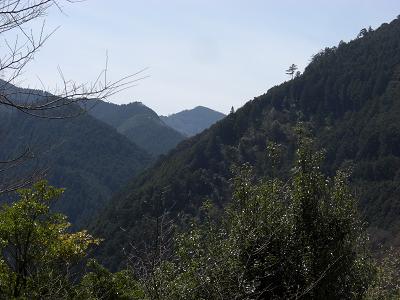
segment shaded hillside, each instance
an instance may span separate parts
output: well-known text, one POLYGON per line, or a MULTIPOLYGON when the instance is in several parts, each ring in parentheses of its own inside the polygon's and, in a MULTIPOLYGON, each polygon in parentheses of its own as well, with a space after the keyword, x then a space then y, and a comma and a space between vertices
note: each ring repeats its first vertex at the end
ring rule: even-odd
POLYGON ((186 136, 193 136, 199 133, 208 128, 215 123, 225 117, 225 115, 219 112, 213 110, 202 106, 198 106, 193 109, 189 110, 185 110, 168 116, 161 116, 161 118, 164 122, 164 123, 178 131, 186 136))
POLYGON ((11 159, 29 148, 36 157, 18 167, 2 174, 1 180, 7 180, 14 177, 19 178, 29 175, 34 170, 47 171, 46 177, 53 185, 66 188, 64 199, 56 204, 56 209, 66 213, 74 224, 80 224, 92 215, 109 200, 111 195, 119 189, 130 179, 150 163, 150 155, 132 143, 125 137, 116 132, 112 127, 88 115, 62 120, 54 120, 35 118, 19 112, 7 110, 1 110, 0 115, 0 156, 1 160, 11 159))
POLYGON ((399 89, 400 45, 400 19, 388 24, 384 24, 375 31, 363 30, 356 39, 348 43, 341 42, 338 47, 327 48, 314 56, 302 75, 271 89, 267 93, 256 98, 203 133, 182 143, 167 156, 135 180, 122 192, 114 197, 112 204, 100 216, 94 224, 97 234, 106 238, 99 255, 109 264, 114 266, 127 256, 121 250, 130 242, 137 243, 145 239, 151 239, 155 232, 153 219, 164 211, 168 211, 178 220, 184 221, 186 214, 197 215, 200 204, 207 198, 221 206, 230 194, 230 168, 233 164, 247 162, 254 166, 258 176, 267 176, 273 171, 266 154, 267 144, 271 141, 282 144, 281 168, 276 172, 281 176, 288 174, 296 138, 293 129, 301 121, 312 129, 318 143, 328 151, 324 168, 329 175, 340 166, 353 165, 353 185, 366 218, 374 230, 376 239, 388 237, 394 242, 393 237, 398 234, 400 207, 399 191, 400 181, 400 95, 399 89))
POLYGON ((117 131, 129 138, 133 142, 153 155, 158 155, 166 153, 177 145, 181 141, 185 138, 182 134, 171 128, 162 122, 157 114, 152 110, 139 102, 136 102, 128 104, 118 105, 101 101, 98 101, 94 107, 88 111, 90 114, 100 120, 107 123, 117 129, 117 131))

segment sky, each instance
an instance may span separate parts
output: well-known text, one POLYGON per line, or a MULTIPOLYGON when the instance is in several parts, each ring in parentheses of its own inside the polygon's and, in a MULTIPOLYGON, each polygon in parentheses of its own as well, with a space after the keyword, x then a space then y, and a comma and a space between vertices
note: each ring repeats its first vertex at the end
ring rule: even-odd
POLYGON ((147 67, 143 74, 148 78, 139 81, 137 85, 112 97, 109 101, 119 104, 140 101, 163 116, 200 105, 226 113, 233 107, 238 108, 251 99, 266 92, 270 88, 288 79, 285 70, 294 62, 302 71, 309 63, 311 56, 323 48, 337 45, 340 40, 347 41, 354 39, 361 29, 370 26, 375 29, 384 22, 388 23, 400 14, 400 0, 279 0, 241 0, 141 0, 88 0, 81 2, 63 5, 63 13, 53 8, 46 18, 46 28, 48 32, 60 26, 27 67, 17 85, 42 88, 42 82, 49 91, 61 83, 58 67, 62 69, 64 76, 77 82, 88 83, 93 82, 104 67, 108 52, 109 79, 116 80, 147 67))

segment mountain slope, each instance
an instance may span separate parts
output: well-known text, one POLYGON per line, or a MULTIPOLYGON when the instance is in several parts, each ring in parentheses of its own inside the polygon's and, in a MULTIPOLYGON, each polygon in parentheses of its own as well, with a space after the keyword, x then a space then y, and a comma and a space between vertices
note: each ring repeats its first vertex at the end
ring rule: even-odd
POLYGON ((129 138, 133 142, 153 155, 158 155, 166 153, 177 145, 181 141, 185 138, 182 134, 171 128, 162 122, 157 114, 152 110, 139 102, 136 102, 124 105, 118 105, 101 101, 98 101, 94 107, 88 111, 89 113, 96 118, 107 123, 117 129, 117 131, 129 138))
POLYGON ((247 162, 254 166, 257 176, 267 176, 274 172, 283 177, 289 173, 296 142, 295 128, 300 121, 311 128, 319 145, 327 150, 324 168, 328 174, 333 174, 337 168, 352 165, 354 171, 352 179, 363 212, 374 231, 374 238, 379 241, 389 237, 394 243, 400 225, 400 221, 397 217, 400 213, 399 187, 400 183, 400 82, 400 20, 395 20, 389 24, 384 24, 375 31, 363 32, 362 36, 348 43, 341 42, 338 47, 327 48, 315 55, 302 75, 271 89, 202 133, 182 143, 166 157, 158 161, 153 167, 137 178, 123 191, 114 197, 112 203, 93 224, 98 235, 107 238, 98 254, 107 263, 114 266, 127 257, 119 249, 126 249, 128 243, 136 243, 154 238, 154 218, 166 210, 179 222, 184 222, 186 215, 197 215, 199 206, 206 199, 210 199, 218 205, 223 205, 230 192, 231 165, 247 162), (267 145, 270 141, 282 144, 282 155, 280 168, 274 171, 266 154, 267 145))
POLYGON ((198 106, 193 109, 189 110, 185 110, 168 116, 161 116, 162 121, 169 126, 173 128, 186 136, 193 136, 199 133, 208 128, 215 123, 225 117, 225 115, 221 113, 202 106, 198 106))
POLYGON ((0 113, 0 158, 4 160, 14 157, 30 148, 35 158, 5 173, 1 180, 9 179, 13 177, 21 178, 35 170, 47 170, 46 178, 55 186, 67 188, 62 200, 58 202, 55 208, 68 215, 71 222, 78 225, 84 222, 109 200, 111 195, 124 185, 131 178, 151 163, 150 155, 132 143, 125 137, 116 132, 112 127, 88 115, 84 115, 74 118, 59 120, 40 119, 28 116, 20 112, 3 110, 0 113))

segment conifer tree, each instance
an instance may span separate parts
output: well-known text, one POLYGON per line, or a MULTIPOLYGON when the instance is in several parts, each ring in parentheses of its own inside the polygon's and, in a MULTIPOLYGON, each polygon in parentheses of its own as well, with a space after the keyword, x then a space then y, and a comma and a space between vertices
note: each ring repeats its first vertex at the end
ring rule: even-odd
POLYGON ((292 77, 290 78, 293 79, 296 72, 298 68, 299 67, 295 64, 293 64, 286 70, 286 74, 292 77))

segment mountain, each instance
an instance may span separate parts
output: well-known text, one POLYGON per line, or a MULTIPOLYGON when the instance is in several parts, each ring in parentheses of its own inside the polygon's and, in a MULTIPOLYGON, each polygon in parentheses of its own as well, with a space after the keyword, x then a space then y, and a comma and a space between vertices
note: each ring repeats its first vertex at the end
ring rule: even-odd
MULTIPOLYGON (((35 158, 5 172, 0 172, 0 183, 16 178, 21 178, 29 175, 37 171, 46 171, 46 177, 52 185, 66 188, 63 199, 56 204, 55 209, 67 214, 71 223, 79 225, 84 222, 109 200, 113 194, 139 172, 149 165, 152 160, 149 154, 134 144, 110 126, 86 114, 77 117, 59 120, 52 120, 33 117, 15 110, 4 109, 0 110, 0 161, 9 160, 30 149, 35 158)), ((81 109, 75 106, 68 109, 81 109)))
POLYGON ((148 152, 156 156, 167 153, 186 137, 165 124, 154 111, 139 102, 135 102, 127 104, 118 105, 102 101, 96 101, 96 104, 89 110, 89 114, 117 129, 118 132, 124 135, 134 143, 148 152))
POLYGON ((115 196, 110 204, 92 223, 95 233, 105 239, 97 255, 106 263, 114 267, 124 260, 130 244, 139 245, 145 240, 154 239, 156 219, 165 211, 179 224, 185 223, 187 216, 196 216, 203 201, 210 198, 219 208, 226 202, 231 191, 231 167, 236 164, 247 163, 253 166, 257 176, 261 177, 273 174, 284 178, 290 173, 296 146, 296 134, 299 123, 311 130, 318 145, 327 150, 323 168, 326 173, 331 175, 340 167, 353 169, 351 183, 360 201, 361 212, 368 223, 375 242, 399 243, 400 215, 400 35, 400 18, 388 24, 384 24, 375 30, 362 30, 356 38, 348 43, 342 42, 336 47, 326 48, 313 56, 303 74, 270 89, 267 93, 257 97, 204 132, 181 143, 165 157, 130 183, 127 187, 115 196), (281 152, 279 169, 274 169, 267 155, 267 147, 270 142, 279 143, 281 152))
POLYGON ((190 110, 186 110, 167 116, 161 116, 161 120, 166 124, 184 135, 189 137, 197 134, 208 128, 215 123, 225 117, 225 115, 219 112, 213 110, 202 106, 198 106, 190 110))

